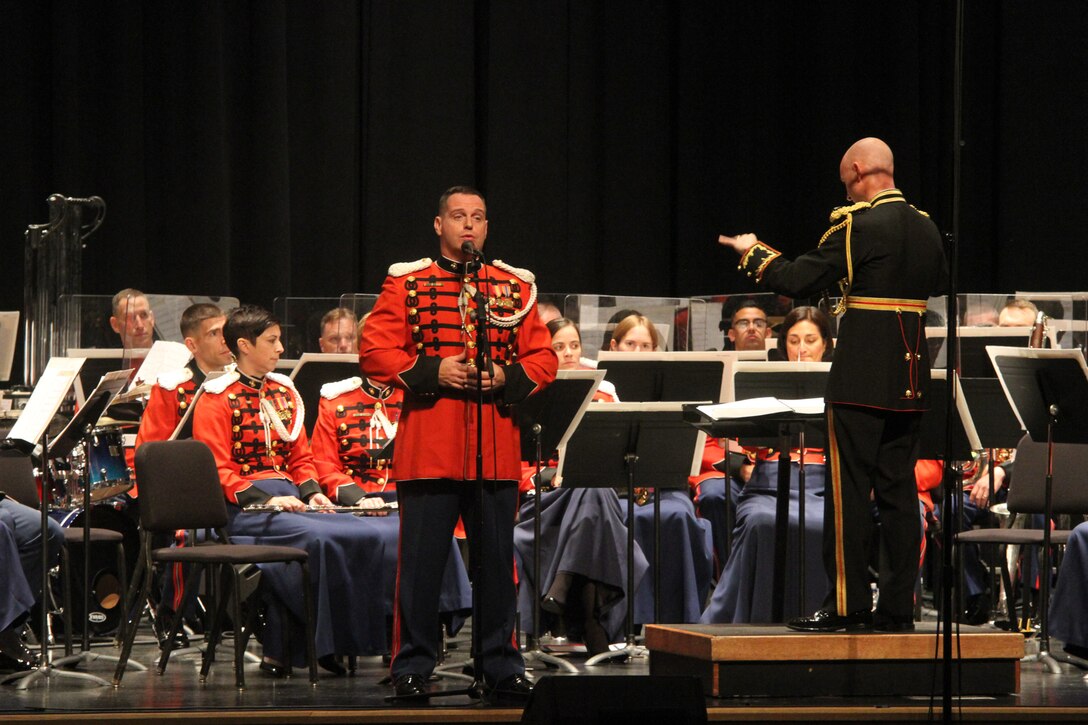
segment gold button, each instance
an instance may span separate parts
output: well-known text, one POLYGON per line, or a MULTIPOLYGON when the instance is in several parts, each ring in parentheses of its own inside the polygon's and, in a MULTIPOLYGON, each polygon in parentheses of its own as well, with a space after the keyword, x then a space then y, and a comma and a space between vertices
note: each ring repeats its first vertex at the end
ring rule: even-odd
POLYGON ((418 314, 418 309, 413 307, 409 307, 411 308, 408 308, 408 313, 410 316, 414 316, 418 314))
POLYGON ((417 291, 413 289, 408 291, 408 296, 411 297, 416 297, 417 295, 417 291))
POLYGON ((916 398, 920 399, 924 396, 923 395, 922 391, 918 391, 916 398))
POLYGON ((415 333, 421 332, 420 331, 420 327, 418 325, 414 325, 412 328, 412 332, 415 333))
POLYGON ((374 405, 374 410, 378 411, 382 409, 382 404, 380 401, 376 401, 374 405))
POLYGON ((344 423, 339 426, 339 431, 342 432, 346 432, 348 428, 347 424, 345 423, 344 423))
POLYGON ((287 389, 285 387, 281 386, 277 390, 281 393, 286 393, 287 389))
POLYGON ((346 410, 345 409, 343 405, 338 405, 336 409, 337 414, 338 413, 342 413, 346 410))
POLYGON ((248 473, 251 469, 250 465, 248 464, 243 464, 241 468, 242 472, 248 473))
POLYGON ((907 352, 906 354, 905 352, 905 360, 909 362, 911 359, 911 353, 907 352))
POLYGON ((465 326, 465 331, 470 333, 474 332, 476 328, 474 324, 470 323, 465 326))
POLYGON ((913 398, 913 392, 909 389, 905 391, 905 395, 908 399, 913 398))
POLYGON ((521 296, 519 292, 513 292, 512 295, 513 299, 520 299, 521 296))
POLYGON ((180 401, 182 402, 179 402, 179 409, 183 410, 187 408, 188 404, 188 403, 184 401, 180 401))
POLYGON ((290 409, 294 409, 295 408, 295 404, 294 401, 288 401, 287 407, 290 409))
POLYGON ((415 282, 416 280, 416 278, 414 276, 410 276, 406 278, 408 282, 415 282))
POLYGON ((236 433, 240 431, 240 426, 236 425, 235 424, 232 428, 232 432, 234 432, 236 433))
POLYGON ((353 469, 349 468, 348 467, 345 471, 346 475, 350 476, 353 475, 353 469))
POLYGON ((467 347, 470 349, 474 349, 476 345, 475 341, 471 340, 470 339, 467 343, 467 347))
POLYGON ((346 438, 342 439, 341 440, 341 445, 345 447, 348 446, 349 442, 346 438))
POLYGON ((231 394, 228 394, 228 399, 231 400, 235 400, 237 399, 237 395, 233 393, 229 393, 231 394))
POLYGON ((239 450, 243 447, 242 446, 241 442, 235 442, 233 446, 235 450, 239 450))
POLYGON ((518 284, 518 280, 511 278, 509 281, 510 285, 514 285, 518 284))
POLYGON ((422 350, 423 348, 423 343, 417 343, 416 345, 416 349, 418 350, 422 350))
POLYGON ((472 279, 470 276, 465 276, 463 279, 463 283, 467 285, 471 283, 472 279))

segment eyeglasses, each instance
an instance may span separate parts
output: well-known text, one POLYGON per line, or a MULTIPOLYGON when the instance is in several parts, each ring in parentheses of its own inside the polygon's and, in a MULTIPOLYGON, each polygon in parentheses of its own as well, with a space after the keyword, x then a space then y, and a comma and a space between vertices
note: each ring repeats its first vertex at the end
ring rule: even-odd
POLYGON ((733 327, 737 330, 742 332, 753 326, 760 331, 765 331, 768 326, 767 320, 763 319, 747 320, 749 319, 741 319, 734 322, 733 327))

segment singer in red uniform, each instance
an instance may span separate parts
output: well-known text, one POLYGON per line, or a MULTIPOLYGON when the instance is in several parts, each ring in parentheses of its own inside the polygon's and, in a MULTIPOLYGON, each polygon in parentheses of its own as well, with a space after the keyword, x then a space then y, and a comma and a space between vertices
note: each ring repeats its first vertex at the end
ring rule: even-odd
POLYGON ((485 200, 474 188, 454 187, 441 196, 433 228, 440 241, 441 258, 393 265, 364 329, 360 350, 363 373, 376 382, 405 390, 394 456, 401 520, 392 673, 398 695, 423 695, 440 648, 439 633, 433 625, 442 573, 458 514, 463 516, 469 538, 480 536, 482 558, 474 584, 480 621, 476 621, 483 670, 475 676, 499 697, 527 696, 533 685, 524 677, 524 663, 514 640, 516 590, 513 575, 513 531, 521 467, 519 435, 513 405, 540 390, 554 379, 558 364, 548 332, 537 316, 534 275, 501 262, 483 264, 477 259, 488 234, 485 200), (475 492, 478 425, 482 430, 482 530, 476 531, 475 492), (476 398, 478 385, 484 396, 482 419, 477 419, 476 398), (487 346, 493 365, 486 366, 480 348, 487 346), (487 334, 481 341, 478 334, 479 324, 485 323, 487 334))

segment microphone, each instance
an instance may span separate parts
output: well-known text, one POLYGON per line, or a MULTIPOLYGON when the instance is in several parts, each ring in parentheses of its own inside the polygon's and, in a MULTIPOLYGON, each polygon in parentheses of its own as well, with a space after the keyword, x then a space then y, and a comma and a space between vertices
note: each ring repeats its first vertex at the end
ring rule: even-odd
POLYGON ((482 256, 480 251, 476 247, 472 241, 466 239, 461 246, 461 251, 463 255, 475 258, 479 258, 482 256))

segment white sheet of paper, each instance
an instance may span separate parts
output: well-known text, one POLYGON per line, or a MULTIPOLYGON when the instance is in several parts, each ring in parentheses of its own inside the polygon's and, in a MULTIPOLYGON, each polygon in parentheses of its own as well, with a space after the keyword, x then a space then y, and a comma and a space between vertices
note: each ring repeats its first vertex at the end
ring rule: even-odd
POLYGON ((780 399, 772 397, 762 397, 742 400, 714 405, 707 405, 699 406, 698 410, 714 420, 732 419, 756 417, 781 413, 795 412, 800 414, 819 415, 824 412, 824 402, 822 398, 797 399, 780 399))
POLYGON ((155 342, 148 352, 128 389, 144 383, 153 383, 161 374, 184 367, 193 356, 183 343, 160 340, 155 342))
POLYGON ((49 361, 46 368, 41 375, 25 408, 13 427, 9 432, 8 437, 22 440, 34 444, 38 442, 52 420, 72 385, 86 358, 53 357, 49 361))
POLYGON ((0 315, 0 381, 6 381, 10 378, 18 332, 19 311, 2 311, 0 315))

